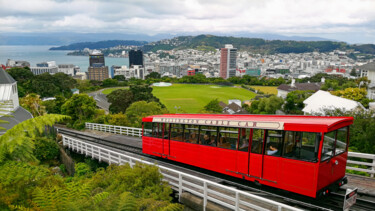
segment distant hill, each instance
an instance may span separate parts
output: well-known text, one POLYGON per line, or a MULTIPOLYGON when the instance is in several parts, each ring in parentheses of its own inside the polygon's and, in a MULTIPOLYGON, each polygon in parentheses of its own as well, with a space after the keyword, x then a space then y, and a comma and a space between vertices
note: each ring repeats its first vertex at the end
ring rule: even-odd
POLYGON ((148 43, 145 41, 124 40, 106 40, 108 41, 90 42, 85 42, 75 43, 68 45, 57 47, 53 47, 48 50, 83 50, 84 48, 95 49, 100 49, 113 47, 121 45, 122 45, 130 46, 128 45, 136 46, 142 46, 148 43))
POLYGON ((171 50, 172 49, 185 49, 189 48, 211 50, 223 48, 225 44, 233 44, 234 47, 240 50, 248 50, 257 53, 266 53, 270 54, 277 53, 302 53, 318 51, 319 52, 330 52, 334 50, 345 50, 350 49, 357 50, 363 53, 368 53, 372 54, 375 53, 375 45, 370 44, 364 45, 350 45, 344 42, 330 41, 313 41, 271 40, 266 40, 258 38, 246 38, 226 36, 202 35, 196 36, 181 36, 150 43, 143 46, 143 51, 171 50))

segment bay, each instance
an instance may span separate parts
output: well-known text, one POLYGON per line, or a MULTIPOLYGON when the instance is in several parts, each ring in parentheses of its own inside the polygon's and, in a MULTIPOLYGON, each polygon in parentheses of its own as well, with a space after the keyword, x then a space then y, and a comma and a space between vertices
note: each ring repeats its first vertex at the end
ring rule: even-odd
MULTIPOLYGON (((7 59, 28 61, 31 66, 36 66, 37 63, 49 61, 54 61, 58 64, 72 64, 76 66, 79 66, 82 72, 87 72, 89 64, 89 60, 88 56, 70 56, 66 55, 69 51, 53 51, 47 50, 51 47, 57 47, 55 46, 51 46, 41 45, 33 46, 29 45, 25 46, 15 45, 0 45, 0 64, 6 64, 7 59)), ((105 57, 105 64, 110 68, 112 65, 121 66, 125 65, 128 66, 129 62, 128 58, 117 58, 105 57)))

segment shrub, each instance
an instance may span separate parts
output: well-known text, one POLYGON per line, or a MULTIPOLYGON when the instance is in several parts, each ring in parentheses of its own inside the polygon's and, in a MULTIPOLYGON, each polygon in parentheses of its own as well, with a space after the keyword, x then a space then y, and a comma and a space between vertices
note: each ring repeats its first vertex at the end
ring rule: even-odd
POLYGON ((37 137, 35 140, 35 148, 33 153, 36 158, 41 161, 45 161, 55 159, 59 156, 59 148, 57 143, 53 140, 46 137, 37 137))

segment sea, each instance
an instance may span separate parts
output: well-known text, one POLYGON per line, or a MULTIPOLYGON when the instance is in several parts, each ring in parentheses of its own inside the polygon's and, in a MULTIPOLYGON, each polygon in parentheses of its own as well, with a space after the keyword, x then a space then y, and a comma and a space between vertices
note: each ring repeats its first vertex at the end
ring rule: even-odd
MULTIPOLYGON (((37 63, 51 61, 55 61, 57 65, 60 64, 72 64, 76 66, 79 66, 82 72, 87 72, 89 64, 89 60, 88 56, 68 56, 67 53, 72 51, 52 51, 47 49, 57 46, 37 45, 29 45, 25 46, 17 45, 0 45, 0 64, 6 65, 7 59, 16 60, 20 60, 29 62, 31 66, 36 66, 37 63)), ((129 66, 129 58, 117 58, 105 57, 105 65, 109 67, 109 70, 112 65, 121 66, 129 66)))

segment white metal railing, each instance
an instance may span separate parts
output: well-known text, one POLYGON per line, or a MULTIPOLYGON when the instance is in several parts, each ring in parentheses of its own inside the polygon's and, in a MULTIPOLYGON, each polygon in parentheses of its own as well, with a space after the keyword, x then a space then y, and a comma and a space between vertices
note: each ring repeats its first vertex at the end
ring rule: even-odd
POLYGON ((87 122, 85 123, 86 129, 95 130, 112 133, 116 134, 120 134, 124 135, 141 137, 142 135, 142 128, 137 128, 121 126, 111 125, 103 124, 91 123, 87 122))
POLYGON ((358 165, 365 166, 365 168, 352 167, 347 165, 346 168, 347 169, 356 171, 369 173, 371 177, 374 177, 375 171, 375 156, 374 154, 370 154, 353 152, 348 152, 348 157, 347 164, 353 164, 358 165), (366 159, 371 162, 356 161, 348 159, 353 157, 355 158, 359 158, 366 159))
POLYGON ((108 149, 76 139, 66 135, 62 134, 63 141, 63 145, 78 152, 99 160, 100 161, 108 162, 110 164, 120 164, 129 163, 132 168, 136 162, 152 165, 157 165, 164 178, 163 180, 167 181, 170 185, 179 191, 179 197, 184 192, 189 192, 203 198, 203 210, 206 210, 207 201, 210 201, 233 210, 247 210, 251 209, 260 210, 301 210, 296 208, 258 196, 233 188, 229 187, 185 173, 169 168, 162 166, 140 159, 136 158, 108 149))
MULTIPOLYGON (((363 168, 347 166, 346 169, 353 170, 360 172, 364 172, 369 173, 371 177, 374 177, 375 173, 375 156, 374 154, 370 154, 353 152, 348 152, 348 159, 347 163, 352 164, 365 166, 367 167, 363 168), (371 162, 363 162, 351 160, 349 159, 354 157, 357 158, 367 159, 371 162)), ((142 128, 124 127, 125 126, 108 125, 104 124, 90 123, 86 122, 86 129, 96 130, 106 132, 131 136, 135 136, 140 137, 142 136, 142 128)))

